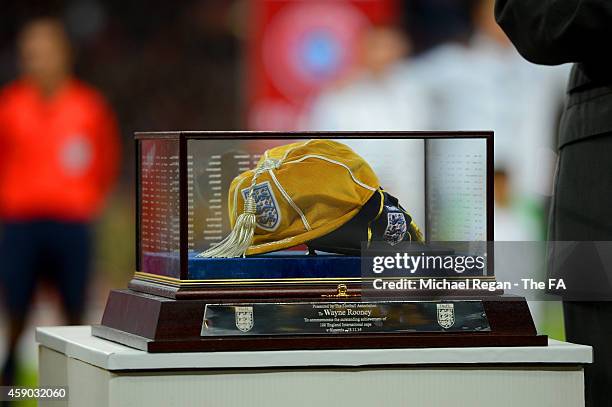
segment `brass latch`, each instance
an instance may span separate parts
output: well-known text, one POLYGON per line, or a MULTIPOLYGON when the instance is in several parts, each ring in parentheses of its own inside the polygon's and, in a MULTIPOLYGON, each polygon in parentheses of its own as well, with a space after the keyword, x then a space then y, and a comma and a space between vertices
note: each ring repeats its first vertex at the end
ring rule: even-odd
POLYGON ((348 293, 348 288, 346 284, 339 284, 337 287, 337 292, 336 294, 328 295, 322 295, 322 297, 324 297, 331 298, 329 297, 338 298, 344 298, 355 297, 358 295, 352 295, 348 293))

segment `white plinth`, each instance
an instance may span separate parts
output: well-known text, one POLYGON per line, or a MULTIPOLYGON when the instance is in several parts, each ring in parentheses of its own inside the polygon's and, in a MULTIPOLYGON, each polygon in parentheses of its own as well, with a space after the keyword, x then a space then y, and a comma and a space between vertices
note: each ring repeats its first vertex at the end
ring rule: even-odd
POLYGON ((592 361, 591 347, 551 341, 547 347, 410 349, 230 352, 150 354, 90 336, 90 326, 39 328, 36 335, 39 346, 40 385, 61 385, 69 387, 70 401, 44 404, 40 406, 89 406, 93 407, 170 406, 184 407, 197 406, 370 406, 534 406, 575 407, 584 405, 583 365, 592 361))

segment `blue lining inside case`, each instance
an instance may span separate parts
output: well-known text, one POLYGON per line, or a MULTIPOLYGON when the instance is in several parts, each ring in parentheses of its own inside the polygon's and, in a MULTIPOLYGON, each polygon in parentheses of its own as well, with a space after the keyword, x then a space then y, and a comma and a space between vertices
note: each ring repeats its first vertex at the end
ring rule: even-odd
MULTIPOLYGON (((197 253, 190 253, 188 261, 188 279, 193 280, 226 279, 281 279, 304 278, 353 278, 361 276, 361 258, 357 256, 350 256, 324 253, 316 255, 308 255, 301 251, 282 251, 273 253, 245 258, 196 258, 197 253)), ((166 253, 147 253, 143 258, 145 269, 157 274, 173 276, 169 274, 160 272, 167 269, 169 263, 178 261, 178 254, 166 253)))
POLYGON ((189 254, 188 271, 189 279, 271 279, 304 278, 328 278, 361 277, 361 258, 357 257, 331 254, 309 255, 299 252, 284 251, 258 256, 251 256, 247 259, 243 258, 197 258, 195 254, 189 254))

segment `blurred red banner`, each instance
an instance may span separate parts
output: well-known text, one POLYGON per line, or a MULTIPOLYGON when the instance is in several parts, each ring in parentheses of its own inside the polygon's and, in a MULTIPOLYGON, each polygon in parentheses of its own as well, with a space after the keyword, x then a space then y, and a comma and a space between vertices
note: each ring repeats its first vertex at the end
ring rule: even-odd
POLYGON ((323 88, 347 78, 358 62, 358 45, 361 34, 368 26, 394 23, 397 15, 397 0, 281 0, 275 1, 257 0, 250 3, 251 24, 246 54, 247 127, 252 130, 297 130, 300 126, 300 117, 309 100, 323 88))

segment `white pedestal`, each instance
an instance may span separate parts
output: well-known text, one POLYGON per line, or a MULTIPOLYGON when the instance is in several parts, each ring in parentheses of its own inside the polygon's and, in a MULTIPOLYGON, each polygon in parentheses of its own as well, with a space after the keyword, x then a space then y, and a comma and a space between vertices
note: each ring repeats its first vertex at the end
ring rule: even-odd
POLYGON ((575 407, 584 406, 584 384, 583 365, 592 361, 592 351, 590 347, 551 340, 548 347, 349 350, 182 353, 150 354, 90 336, 90 326, 42 328, 38 328, 40 382, 42 386, 60 385, 69 387, 69 402, 43 402, 40 406, 79 406, 102 407, 162 406, 166 407, 215 406, 369 406, 470 406, 575 407))

